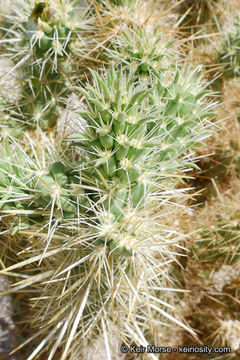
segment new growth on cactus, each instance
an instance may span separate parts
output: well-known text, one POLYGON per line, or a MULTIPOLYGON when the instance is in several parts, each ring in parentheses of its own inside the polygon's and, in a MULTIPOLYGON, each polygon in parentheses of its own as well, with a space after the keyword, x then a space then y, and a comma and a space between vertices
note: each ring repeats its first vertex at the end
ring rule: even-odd
POLYGON ((163 33, 158 34, 157 28, 149 30, 143 29, 137 29, 127 28, 123 33, 115 38, 112 42, 112 49, 106 49, 106 56, 114 61, 118 66, 120 65, 129 71, 135 73, 136 76, 142 76, 141 80, 144 81, 144 75, 154 74, 156 75, 165 70, 170 69, 170 65, 173 61, 174 52, 171 46, 172 42, 167 43, 166 39, 163 39, 163 33))
MULTIPOLYGON (((100 76, 96 73, 92 72, 93 85, 89 85, 78 90, 84 95, 88 106, 81 105, 80 113, 86 124, 85 132, 79 135, 74 134, 74 141, 86 154, 87 159, 83 165, 82 176, 99 190, 100 194, 90 195, 96 204, 100 203, 104 210, 111 213, 110 219, 114 223, 124 223, 125 213, 133 209, 139 210, 143 207, 149 196, 153 196, 160 201, 165 192, 172 192, 179 179, 179 173, 186 171, 186 167, 194 166, 191 152, 208 134, 205 129, 205 117, 209 116, 208 105, 203 106, 206 94, 201 87, 201 81, 195 71, 187 75, 186 72, 172 71, 172 76, 168 87, 164 87, 161 81, 161 75, 153 80, 155 87, 153 88, 137 82, 135 77, 121 70, 116 72, 112 67, 105 78, 100 76)), ((118 234, 113 243, 119 246, 118 234)), ((111 231, 111 237, 115 234, 111 231)), ((134 232, 130 235, 134 236, 134 232)))

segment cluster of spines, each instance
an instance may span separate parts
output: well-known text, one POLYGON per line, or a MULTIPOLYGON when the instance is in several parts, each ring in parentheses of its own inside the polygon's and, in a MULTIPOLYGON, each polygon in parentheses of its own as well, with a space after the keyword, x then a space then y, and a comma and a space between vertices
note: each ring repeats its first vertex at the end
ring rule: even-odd
POLYGON ((109 49, 106 48, 106 56, 113 61, 115 64, 120 65, 137 76, 141 76, 141 81, 144 81, 144 76, 155 73, 156 77, 159 73, 169 69, 171 63, 174 67, 174 51, 170 48, 172 42, 167 43, 167 40, 163 38, 163 33, 159 34, 157 28, 155 29, 135 28, 129 27, 114 39, 109 49))
POLYGON ((28 3, 24 3, 26 12, 22 9, 16 8, 16 15, 12 16, 13 23, 10 30, 6 27, 4 37, 3 45, 5 52, 9 51, 9 55, 14 59, 15 64, 14 69, 18 68, 22 72, 21 76, 22 80, 21 83, 22 93, 18 102, 19 121, 28 128, 41 126, 44 130, 54 126, 60 114, 60 110, 64 107, 69 91, 69 80, 73 62, 75 48, 80 48, 79 51, 84 51, 86 47, 85 40, 82 39, 81 30, 86 30, 88 21, 82 19, 82 24, 77 17, 76 10, 72 4, 68 1, 64 2, 60 1, 41 1, 35 0, 32 5, 32 10, 28 3), (10 49, 11 42, 16 42, 17 49, 10 49), (24 17, 19 19, 19 10, 24 12, 24 17))
MULTIPOLYGON (((87 104, 87 108, 83 106, 79 111, 86 124, 85 134, 74 135, 74 141, 86 154, 85 168, 83 173, 88 174, 87 178, 93 179, 94 185, 102 190, 105 200, 102 204, 116 222, 121 222, 125 208, 137 209, 142 207, 149 194, 153 193, 164 187, 172 186, 174 174, 184 171, 188 167, 195 166, 191 158, 191 152, 208 134, 204 128, 204 117, 209 116, 210 112, 203 109, 202 102, 207 93, 201 91, 201 81, 197 74, 187 75, 178 71, 173 75, 171 84, 167 89, 161 85, 161 78, 155 81, 155 88, 136 83, 136 77, 121 70, 115 71, 113 66, 105 78, 92 72, 93 84, 79 90, 85 97, 87 104)), ((98 195, 95 200, 96 204, 101 200, 98 195)))
POLYGON ((240 52, 239 48, 240 44, 240 19, 239 17, 234 25, 232 32, 230 32, 226 34, 226 38, 223 45, 223 49, 222 52, 219 57, 219 63, 223 65, 223 76, 227 78, 232 78, 239 77, 240 75, 240 52))
POLYGON ((1 211, 5 213, 12 213, 20 214, 31 222, 36 221, 42 222, 44 217, 48 214, 52 218, 54 213, 59 218, 63 217, 68 218, 77 214, 77 205, 72 199, 70 192, 70 183, 76 181, 70 172, 67 172, 63 163, 59 161, 53 161, 50 154, 43 148, 35 146, 28 137, 32 146, 27 150, 23 149, 21 143, 17 143, 14 139, 7 139, 1 146, 1 158, 0 156, 1 166, 0 175, 1 211), (38 210, 43 208, 43 214, 38 210))

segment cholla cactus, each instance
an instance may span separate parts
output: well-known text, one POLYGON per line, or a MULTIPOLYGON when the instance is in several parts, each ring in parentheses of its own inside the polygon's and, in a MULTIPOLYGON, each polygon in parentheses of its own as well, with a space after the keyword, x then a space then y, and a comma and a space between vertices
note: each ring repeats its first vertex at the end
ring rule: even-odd
MULTIPOLYGON (((176 206, 184 208, 184 201, 188 199, 187 190, 181 187, 189 169, 197 167, 195 150, 208 137, 213 104, 208 101, 209 92, 200 74, 200 68, 173 66, 175 53, 154 26, 147 29, 133 28, 134 21, 130 19, 139 2, 127 1, 100 2, 104 28, 112 32, 115 40, 107 39, 110 54, 116 68, 102 69, 102 74, 91 70, 91 80, 86 86, 74 87, 83 97, 76 103, 82 129, 58 143, 51 134, 44 134, 38 129, 17 140, 11 135, 3 136, 0 151, 0 211, 6 227, 2 229, 7 241, 6 248, 18 254, 20 260, 2 271, 13 275, 16 281, 9 292, 25 293, 30 303, 29 320, 34 331, 19 347, 32 342, 33 346, 29 351, 28 360, 44 357, 48 359, 74 360, 83 357, 82 344, 89 345, 97 338, 103 336, 108 360, 111 358, 109 334, 113 328, 120 342, 146 345, 153 342, 159 321, 172 321, 193 333, 168 302, 169 285, 168 268, 183 249, 181 241, 184 237, 169 224, 169 217, 175 212, 176 206), (128 18, 124 31, 119 22, 120 16, 128 18), (109 22, 109 13, 117 13, 116 7, 121 14, 109 22), (147 81, 137 78, 138 74, 147 76, 147 81), (125 63, 118 60, 124 55, 125 63)), ((10 44, 21 29, 21 36, 16 38, 24 46, 21 53, 17 52, 15 69, 24 65, 23 74, 28 77, 23 83, 23 96, 19 105, 23 120, 47 129, 58 116, 59 97, 65 98, 69 90, 66 73, 70 70, 72 50, 79 54, 79 25, 74 22, 75 16, 71 2, 51 1, 30 2, 23 1, 28 16, 7 34, 2 44, 10 44), (28 102, 30 92, 32 103, 28 102)), ((147 14, 143 14, 142 26, 145 22, 147 14)))
POLYGON ((170 68, 170 64, 174 64, 174 51, 169 47, 172 43, 163 38, 163 33, 158 33, 157 29, 149 29, 148 31, 145 29, 134 29, 128 28, 120 35, 113 40, 113 48, 108 50, 107 51, 107 57, 113 60, 118 66, 120 65, 129 71, 134 73, 138 76, 142 76, 142 81, 145 74, 146 75, 153 74, 157 75, 160 72, 170 68))
POLYGON ((239 239, 239 227, 238 212, 230 218, 226 219, 219 217, 216 223, 209 228, 203 228, 200 233, 199 241, 196 241, 195 248, 197 255, 200 260, 220 266, 224 263, 224 259, 228 264, 234 263, 239 257, 238 245, 239 239))
POLYGON ((63 106, 69 90, 68 81, 68 75, 71 71, 72 58, 74 53, 83 51, 86 47, 85 41, 80 34, 87 29, 87 21, 84 13, 80 14, 79 12, 70 1, 52 0, 26 0, 22 1, 18 1, 15 9, 16 15, 8 16, 6 20, 5 38, 1 41, 3 44, 5 53, 14 59, 15 65, 11 71, 17 68, 23 69, 22 78, 22 95, 19 101, 19 118, 23 123, 29 126, 34 126, 38 125, 43 128, 47 128, 53 126, 59 116, 59 106, 63 106), (16 48, 11 49, 12 43, 16 44, 16 48))
MULTIPOLYGON (((181 172, 194 165, 192 150, 209 134, 205 129, 204 117, 209 116, 209 104, 204 105, 205 91, 202 92, 201 80, 194 71, 186 76, 186 72, 173 71, 171 83, 168 88, 164 87, 159 78, 154 89, 142 84, 133 84, 136 78, 121 71, 116 72, 112 67, 106 78, 99 76, 96 72, 92 72, 94 85, 79 89, 85 96, 88 103, 88 108, 81 107, 79 111, 86 124, 85 130, 82 134, 74 136, 74 140, 83 151, 81 158, 80 168, 74 164, 74 154, 69 164, 68 174, 76 174, 80 172, 80 184, 76 185, 77 177, 68 177, 63 164, 57 160, 51 163, 37 159, 33 144, 29 154, 33 153, 36 163, 19 147, 14 158, 9 162, 12 150, 2 151, 2 177, 9 179, 3 182, 3 196, 7 187, 19 177, 21 192, 27 192, 29 200, 24 206, 34 205, 32 197, 35 191, 40 197, 34 196, 35 205, 48 206, 54 209, 55 205, 66 212, 65 205, 71 207, 74 215, 80 211, 76 207, 77 203, 95 210, 100 217, 105 219, 99 229, 99 241, 106 231, 106 237, 113 247, 132 249, 129 245, 124 246, 122 224, 127 224, 129 216, 133 222, 134 212, 144 208, 149 196, 159 200, 165 198, 165 193, 174 195, 176 186, 180 178, 174 174, 181 172), (23 162, 31 165, 27 171, 14 174, 23 162), (46 169, 34 169, 40 163, 44 165, 46 169), (94 190, 83 191, 84 187, 92 187, 94 190), (27 188, 23 188, 23 183, 27 183, 27 188), (11 170, 11 164, 16 165, 11 170), (111 226, 115 227, 115 233, 111 226), (70 197, 68 202, 66 197, 70 197)), ((19 198, 14 199, 15 194, 11 194, 9 200, 12 211, 19 198)), ((128 240, 134 235, 134 229, 125 235, 128 240)))
POLYGON ((2 151, 2 197, 9 196, 3 214, 14 214, 28 220, 17 229, 22 238, 31 235, 31 245, 22 252, 22 261, 9 267, 7 271, 23 268, 25 279, 15 284, 11 291, 29 291, 30 287, 37 295, 33 303, 40 311, 35 311, 31 323, 38 327, 40 321, 44 328, 31 337, 32 342, 37 337, 40 341, 28 359, 36 358, 47 353, 50 360, 61 346, 60 359, 74 359, 79 353, 79 343, 84 340, 90 342, 100 334, 104 334, 105 346, 109 349, 107 333, 112 326, 117 326, 119 338, 128 343, 134 339, 135 343, 147 345, 151 340, 147 334, 149 327, 156 326, 154 319, 157 315, 172 320, 191 331, 184 323, 165 310, 167 289, 163 291, 168 280, 167 267, 174 259, 181 235, 168 226, 165 217, 174 212, 173 197, 181 202, 186 196, 177 186, 188 168, 194 165, 194 149, 207 135, 205 117, 211 107, 205 100, 207 95, 203 90, 200 77, 195 71, 189 74, 184 71, 173 71, 171 82, 166 89, 158 78, 156 87, 135 83, 135 76, 111 68, 105 77, 92 72, 93 85, 78 89, 84 94, 87 105, 79 107, 79 111, 86 124, 82 134, 74 135, 74 148, 72 152, 65 149, 62 153, 53 153, 46 159, 45 150, 39 156, 32 143, 26 155, 15 140, 11 148, 15 155, 11 153, 6 142, 7 149, 2 151), (86 201, 82 210, 79 202, 82 198, 86 201), (45 311, 47 298, 49 311, 45 311), (38 268, 34 265, 36 261, 40 261, 38 268), (45 208, 44 216, 40 215, 45 208), (25 167, 20 166, 24 161, 25 167))
POLYGON ((97 9, 97 15, 95 19, 95 26, 99 31, 99 35, 101 34, 103 38, 101 43, 106 45, 109 41, 112 42, 117 35, 120 35, 128 29, 145 29, 145 30, 159 27, 159 30, 163 30, 173 38, 177 32, 178 18, 177 13, 173 16, 169 13, 169 9, 164 2, 157 3, 153 0, 148 1, 142 0, 103 0, 95 2, 94 4, 97 9))
POLYGON ((67 172, 63 163, 58 161, 60 156, 57 152, 56 147, 53 147, 50 141, 45 136, 45 144, 49 145, 48 150, 40 145, 35 145, 33 140, 28 136, 25 137, 29 144, 28 148, 23 149, 22 144, 13 139, 6 139, 1 146, 1 152, 0 161, 1 165, 0 174, 0 188, 1 200, 0 207, 2 213, 18 214, 20 218, 16 226, 15 231, 19 230, 19 223, 23 224, 20 228, 29 226, 34 223, 39 222, 41 223, 45 221, 50 226, 54 218, 69 217, 74 217, 77 213, 77 205, 71 197, 69 193, 70 179, 74 182, 74 176, 67 172), (42 213, 40 209, 45 210, 42 213))
MULTIPOLYGON (((202 107, 202 102, 206 94, 202 90, 200 78, 193 72, 188 75, 184 72, 173 71, 171 80, 166 89, 161 82, 161 77, 155 84, 157 89, 152 89, 145 85, 139 84, 134 85, 135 77, 130 75, 126 75, 123 71, 115 72, 113 66, 105 79, 96 73, 92 73, 94 85, 79 89, 87 101, 88 107, 79 110, 86 123, 86 129, 84 134, 74 136, 79 146, 86 152, 87 158, 83 173, 86 178, 100 190, 100 194, 93 194, 96 203, 100 203, 104 211, 109 214, 107 222, 106 236, 113 240, 115 245, 121 248, 124 242, 120 241, 119 234, 114 232, 112 226, 118 222, 121 230, 127 219, 129 214, 143 207, 150 194, 160 199, 163 189, 172 192, 175 186, 174 173, 185 171, 187 166, 194 166, 190 150, 195 148, 208 134, 204 128, 204 117, 208 115, 207 108, 202 107)), ((134 237, 134 229, 130 233, 134 237)))
POLYGON ((219 62, 223 64, 224 67, 223 72, 224 70, 223 75, 228 78, 231 78, 240 76, 240 52, 239 48, 240 42, 240 18, 238 18, 237 21, 232 29, 232 31, 227 33, 224 45, 224 48, 219 58, 219 62))

